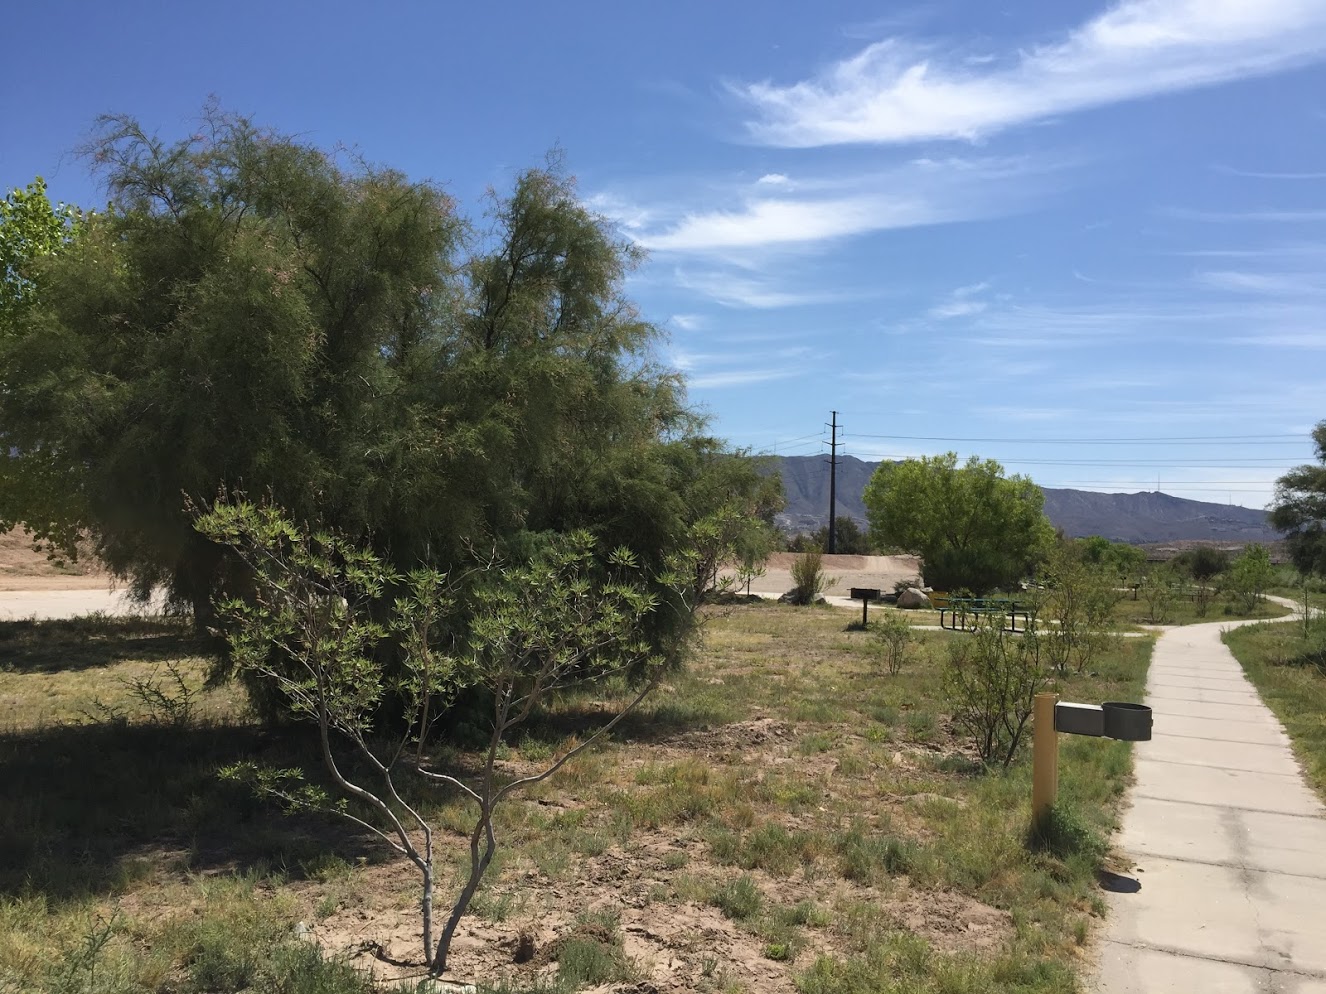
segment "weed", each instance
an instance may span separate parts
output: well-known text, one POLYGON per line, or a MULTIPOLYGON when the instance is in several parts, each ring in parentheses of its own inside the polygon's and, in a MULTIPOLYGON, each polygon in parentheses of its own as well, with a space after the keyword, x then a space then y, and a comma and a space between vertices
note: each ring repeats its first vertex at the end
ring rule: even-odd
POLYGON ((886 875, 906 874, 911 870, 916 854, 916 845, 893 836, 869 834, 860 825, 838 835, 833 844, 839 860, 839 872, 844 878, 867 885, 879 883, 886 875))
POLYGON ((718 908, 727 917, 734 920, 745 921, 754 917, 760 910, 762 903, 762 896, 753 879, 746 874, 722 886, 714 893, 711 903, 718 908))

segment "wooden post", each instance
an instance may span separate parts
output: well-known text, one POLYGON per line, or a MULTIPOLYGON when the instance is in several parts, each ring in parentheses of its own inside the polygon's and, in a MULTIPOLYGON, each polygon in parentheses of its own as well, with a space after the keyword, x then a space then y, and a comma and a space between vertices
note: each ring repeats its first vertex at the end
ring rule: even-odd
POLYGON ((1036 827, 1041 826, 1056 800, 1058 781, 1058 758, 1057 735, 1055 728, 1055 707, 1059 695, 1052 693, 1040 693, 1035 696, 1033 722, 1033 785, 1032 806, 1033 822, 1036 827))

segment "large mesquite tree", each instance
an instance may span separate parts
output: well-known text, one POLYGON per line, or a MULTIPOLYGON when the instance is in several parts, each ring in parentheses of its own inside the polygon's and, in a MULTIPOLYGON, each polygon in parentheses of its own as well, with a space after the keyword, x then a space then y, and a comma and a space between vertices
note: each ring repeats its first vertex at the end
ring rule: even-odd
POLYGON ((862 495, 876 546, 900 548, 922 557, 924 580, 933 586, 950 589, 967 588, 977 593, 1013 586, 1030 574, 1049 549, 1054 532, 1043 512, 1043 493, 1029 478, 1018 476, 1005 477, 998 462, 972 457, 960 467, 956 453, 880 464, 862 495))
MULTIPOLYGON (((653 361, 655 330, 622 293, 638 252, 577 199, 573 181, 555 163, 519 175, 508 193, 493 193, 485 220, 471 224, 442 189, 209 108, 196 134, 173 143, 147 133, 132 118, 106 117, 85 151, 105 179, 110 205, 57 252, 43 254, 25 273, 39 292, 0 336, 0 423, 12 478, 59 479, 70 509, 44 533, 60 541, 86 528, 102 560, 143 594, 160 585, 201 620, 234 559, 190 527, 184 498, 205 503, 222 488, 264 495, 294 517, 363 537, 373 551, 403 571, 422 564, 448 570, 480 548, 519 560, 533 554, 546 535, 588 528, 604 550, 629 543, 650 570, 693 539, 697 525, 751 496, 705 485, 728 456, 686 406, 681 379, 653 361)), ((29 503, 0 510, 5 525, 41 516, 29 503)))

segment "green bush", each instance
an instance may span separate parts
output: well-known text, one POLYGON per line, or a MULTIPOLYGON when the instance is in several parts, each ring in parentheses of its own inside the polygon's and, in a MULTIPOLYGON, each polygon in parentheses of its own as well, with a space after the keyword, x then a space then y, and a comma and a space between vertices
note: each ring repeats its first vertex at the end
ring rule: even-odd
POLYGON ((889 675, 896 675, 900 672, 908 648, 913 642, 914 634, 910 625, 904 617, 891 611, 885 611, 871 629, 881 656, 885 661, 889 675))
POLYGON ((794 587, 792 593, 793 604, 808 605, 815 603, 820 597, 822 593, 832 582, 823 572, 822 555, 819 551, 812 550, 801 554, 793 563, 790 571, 794 587))
POLYGON ((1041 637, 1033 632, 1014 636, 1003 632, 1001 619, 983 621, 969 638, 956 639, 950 643, 944 674, 945 689, 953 707, 953 723, 967 734, 983 762, 998 760, 1006 769, 1013 760, 1032 712, 1035 694, 1045 685, 1046 677, 1041 660, 1041 637))

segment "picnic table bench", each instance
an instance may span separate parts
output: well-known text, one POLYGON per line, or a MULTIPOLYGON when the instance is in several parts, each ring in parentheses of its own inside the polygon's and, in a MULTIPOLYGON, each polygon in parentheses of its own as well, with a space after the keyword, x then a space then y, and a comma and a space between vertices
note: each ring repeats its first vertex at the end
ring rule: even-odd
POLYGON ((1034 609, 1011 598, 995 597, 952 597, 946 594, 938 593, 931 595, 931 605, 940 611, 940 627, 950 630, 975 630, 983 618, 998 617, 1004 630, 1011 632, 1022 632, 1031 628, 1035 615, 1034 609), (1023 623, 1021 628, 1017 625, 1020 617, 1023 623))

